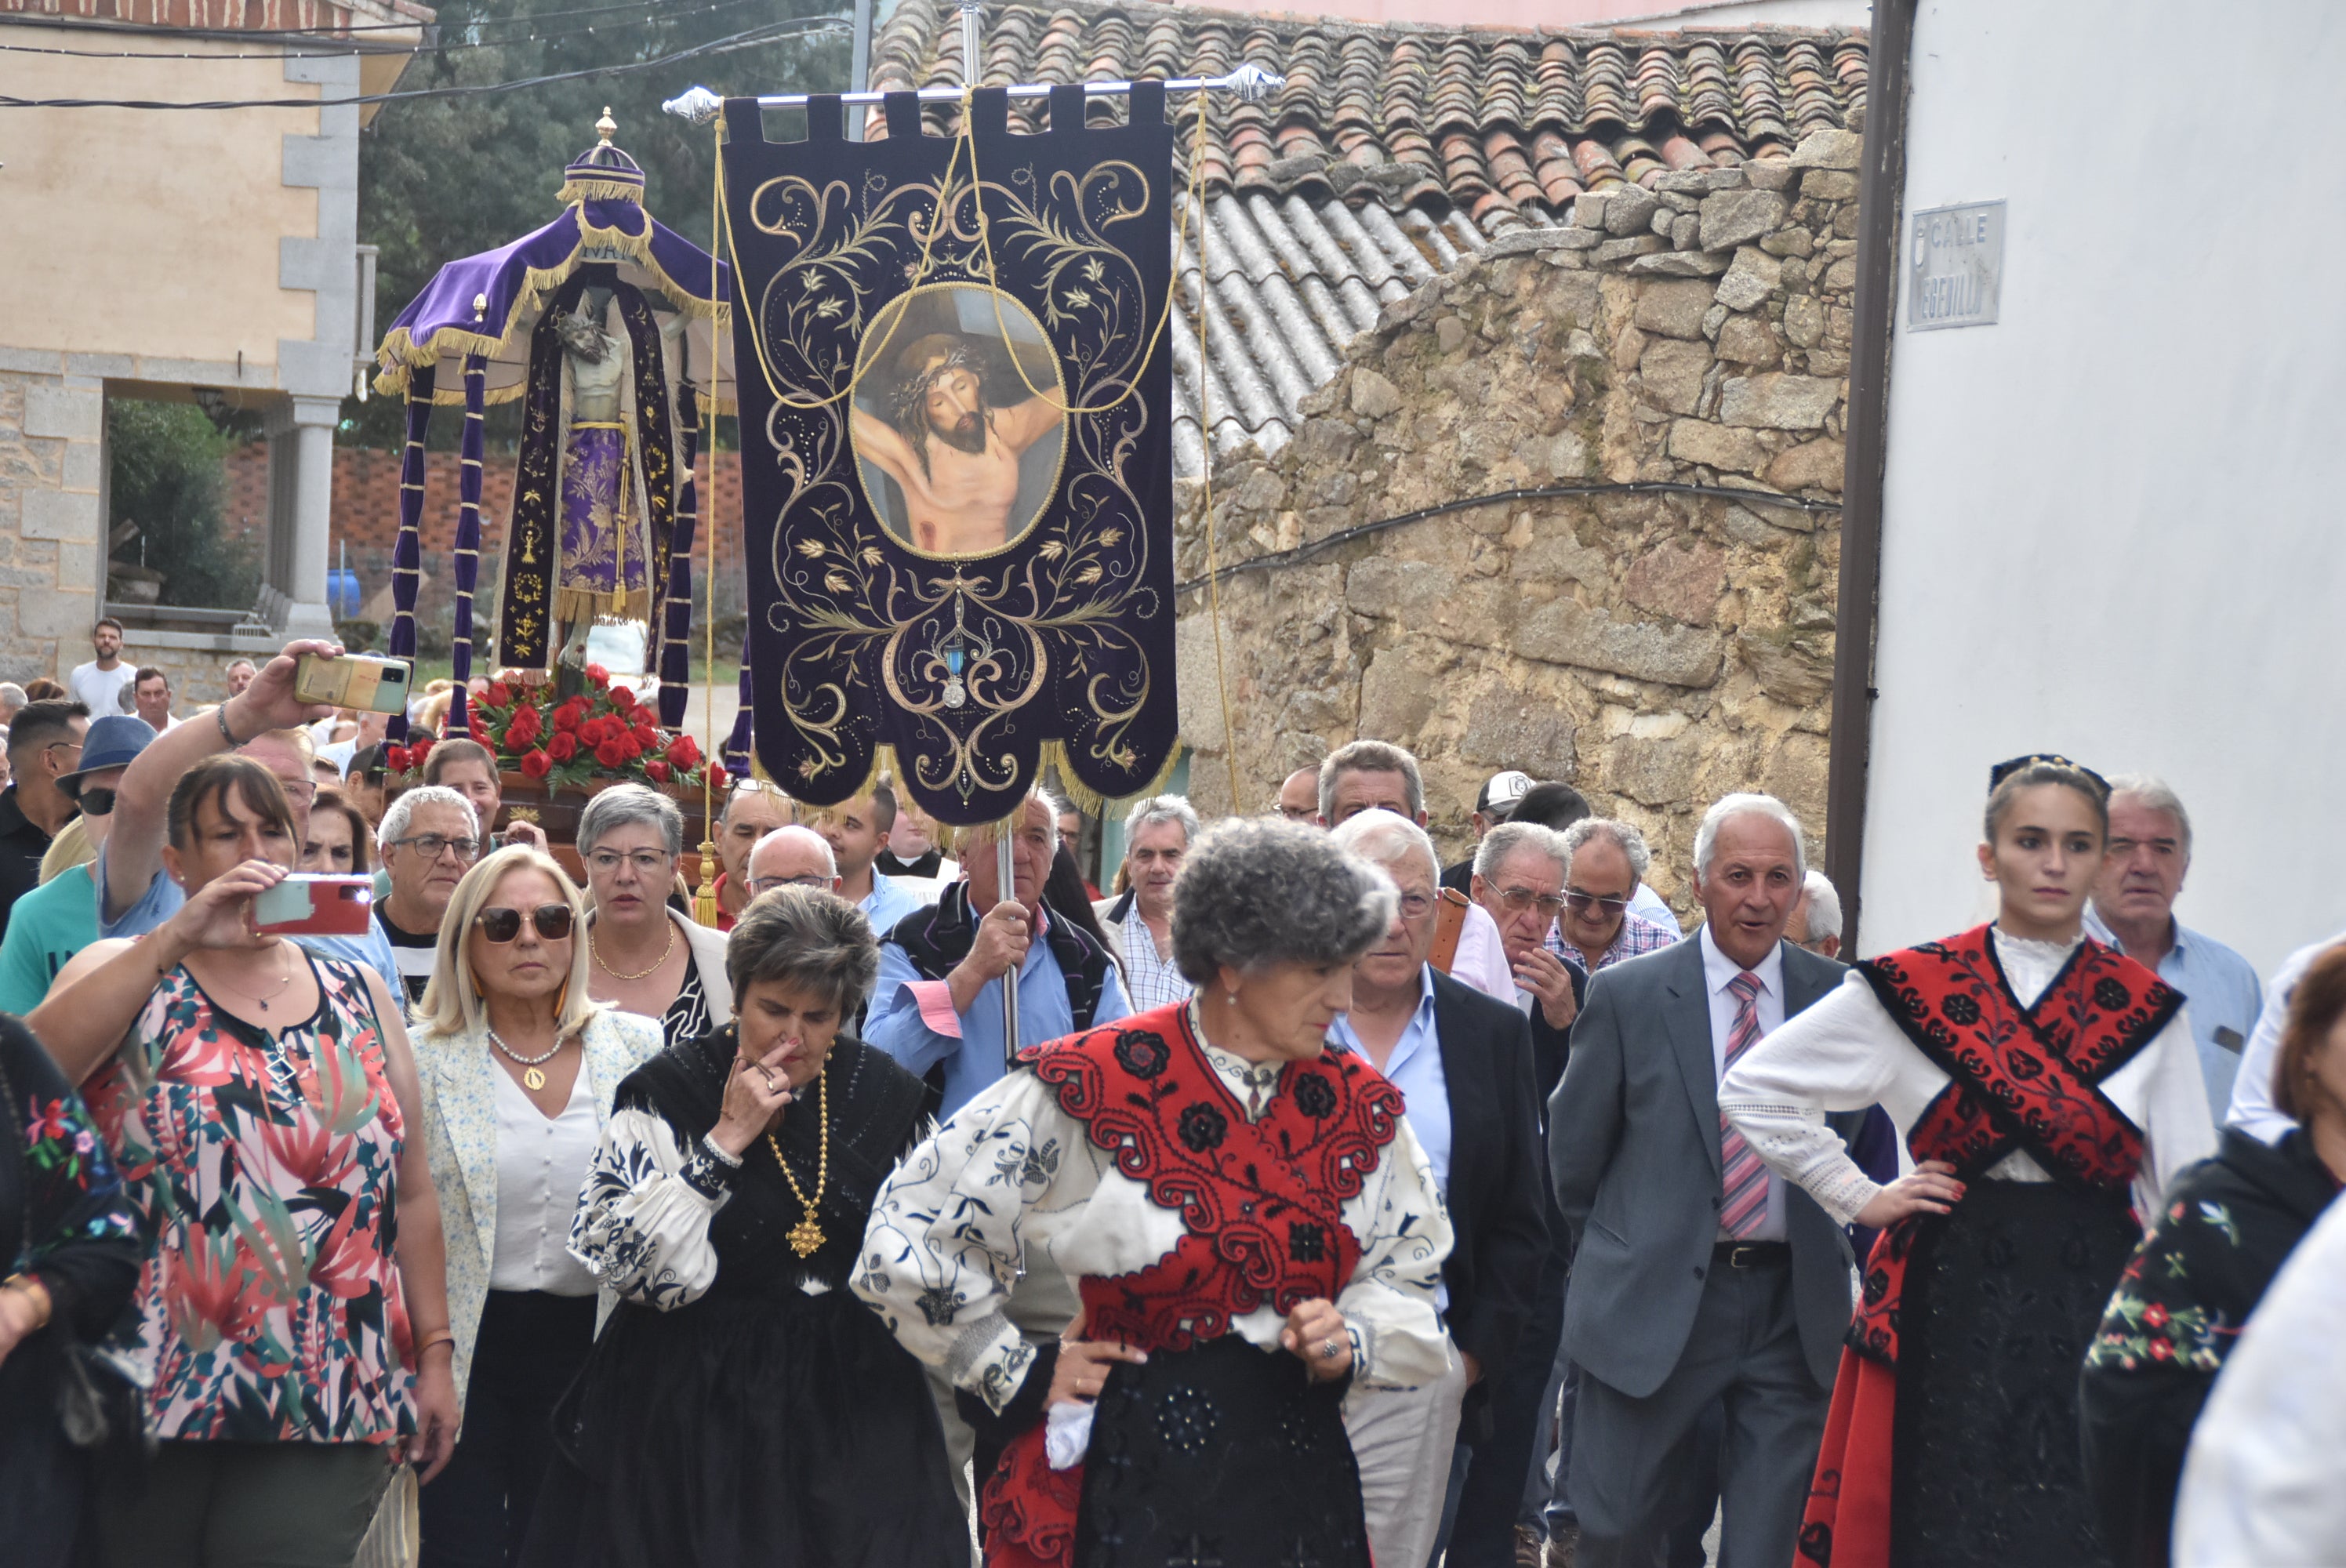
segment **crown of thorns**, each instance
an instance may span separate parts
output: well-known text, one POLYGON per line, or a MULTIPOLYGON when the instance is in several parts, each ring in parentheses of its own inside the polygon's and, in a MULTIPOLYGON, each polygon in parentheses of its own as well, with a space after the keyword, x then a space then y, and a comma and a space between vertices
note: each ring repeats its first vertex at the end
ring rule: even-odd
POLYGON ((975 356, 965 342, 955 342, 922 370, 906 379, 890 398, 891 419, 902 428, 918 428, 926 419, 925 399, 939 380, 954 370, 964 369, 978 376, 982 386, 983 373, 975 356))

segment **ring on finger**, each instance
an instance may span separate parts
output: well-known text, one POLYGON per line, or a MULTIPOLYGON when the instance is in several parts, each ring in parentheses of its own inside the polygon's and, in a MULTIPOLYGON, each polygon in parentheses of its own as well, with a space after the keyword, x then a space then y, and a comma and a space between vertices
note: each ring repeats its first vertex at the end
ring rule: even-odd
POLYGON ((1335 1359, 1339 1353, 1339 1343, 1335 1338, 1330 1337, 1322 1342, 1320 1350, 1321 1359, 1331 1360, 1335 1359))

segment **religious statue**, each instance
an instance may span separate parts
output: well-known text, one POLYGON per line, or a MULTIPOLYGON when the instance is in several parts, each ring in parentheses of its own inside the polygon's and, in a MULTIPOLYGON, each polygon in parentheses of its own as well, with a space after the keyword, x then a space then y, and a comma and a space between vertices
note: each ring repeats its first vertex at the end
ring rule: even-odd
POLYGON ((640 487, 624 407, 628 351, 627 341, 604 325, 611 290, 589 287, 576 311, 559 316, 556 326, 563 354, 563 393, 566 417, 561 473, 556 589, 553 613, 565 638, 558 657, 570 669, 584 669, 589 629, 598 621, 643 621, 651 607, 650 566, 640 487))

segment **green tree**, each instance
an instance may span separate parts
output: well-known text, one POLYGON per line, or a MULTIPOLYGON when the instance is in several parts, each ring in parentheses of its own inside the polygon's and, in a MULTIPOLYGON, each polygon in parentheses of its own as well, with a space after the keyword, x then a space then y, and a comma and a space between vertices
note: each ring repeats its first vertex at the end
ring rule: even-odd
POLYGON ((246 608, 253 605, 260 581, 257 552, 250 544, 223 535, 224 462, 243 436, 233 428, 222 430, 195 404, 111 399, 107 407, 109 472, 109 526, 134 523, 142 533, 120 550, 120 557, 162 574, 161 601, 181 606, 246 608))
MULTIPOLYGON (((660 113, 660 103, 699 82, 722 94, 843 90, 850 50, 842 29, 710 53, 662 69, 450 98, 413 100, 384 106, 362 140, 360 174, 360 238, 379 246, 379 332, 446 261, 501 245, 553 219, 565 166, 595 143, 594 124, 607 104, 619 127, 614 141, 645 168, 650 213, 701 247, 709 243, 714 168, 712 132, 660 113)), ((403 89, 503 81, 641 61, 794 18, 842 15, 839 0, 676 0, 586 15, 571 15, 595 0, 456 0, 437 5, 439 47, 420 53, 400 81, 403 89)), ((343 442, 396 451, 403 438, 402 409, 393 399, 345 402, 343 442)), ((518 426, 514 406, 491 411, 490 439, 508 447, 518 426)), ((434 420, 433 446, 454 448, 462 422, 444 412, 434 420)))

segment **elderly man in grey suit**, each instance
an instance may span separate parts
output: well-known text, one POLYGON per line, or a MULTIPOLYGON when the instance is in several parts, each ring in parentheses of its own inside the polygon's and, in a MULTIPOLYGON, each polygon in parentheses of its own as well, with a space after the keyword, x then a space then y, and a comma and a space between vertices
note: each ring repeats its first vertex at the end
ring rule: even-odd
POLYGON ((1705 815, 1695 843, 1696 889, 1707 919, 1698 938, 1617 965, 1596 975, 1574 1033, 1568 1067, 1550 1103, 1550 1158, 1556 1196, 1575 1247, 1566 1303, 1563 1346, 1584 1373, 1575 1414, 1570 1492, 1580 1522, 1580 1568, 1658 1564, 1670 1531, 1696 1503, 1697 1423, 1708 1406, 1722 1401, 1727 1423, 1719 1471, 1723 1514, 1721 1568, 1782 1568, 1790 1562, 1851 1303, 1850 1244, 1806 1193, 1776 1178, 1718 1114, 1716 1084, 1739 1052, 1838 985, 1842 968, 1782 940, 1806 871, 1798 820, 1770 796, 1726 796, 1705 815))

